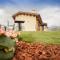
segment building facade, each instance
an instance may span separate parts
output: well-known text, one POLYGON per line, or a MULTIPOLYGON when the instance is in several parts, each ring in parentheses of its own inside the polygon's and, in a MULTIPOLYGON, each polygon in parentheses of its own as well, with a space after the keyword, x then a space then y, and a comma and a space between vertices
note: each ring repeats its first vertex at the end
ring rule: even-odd
POLYGON ((40 14, 35 13, 31 12, 18 12, 12 16, 16 25, 17 23, 18 25, 17 29, 20 31, 44 31, 44 26, 47 27, 47 26, 46 22, 45 25, 42 21, 40 14))

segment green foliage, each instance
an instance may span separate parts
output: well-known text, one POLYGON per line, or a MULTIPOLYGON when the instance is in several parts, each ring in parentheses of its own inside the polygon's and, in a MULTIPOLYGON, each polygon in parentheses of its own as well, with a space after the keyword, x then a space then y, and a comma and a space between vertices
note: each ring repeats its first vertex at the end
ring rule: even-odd
POLYGON ((60 44, 60 31, 53 31, 49 32, 22 32, 20 36, 21 37, 23 41, 32 42, 47 43, 50 44, 60 44))
POLYGON ((12 40, 11 38, 4 36, 0 36, 0 48, 5 48, 3 47, 8 48, 10 48, 14 46, 15 46, 15 40, 12 40))
POLYGON ((7 60, 12 58, 14 54, 13 48, 10 52, 9 49, 11 49, 13 47, 14 48, 16 44, 15 40, 12 39, 3 35, 1 35, 0 38, 0 60, 7 60), (6 48, 7 51, 5 51, 6 48))
POLYGON ((14 53, 13 51, 12 51, 5 53, 2 51, 0 51, 0 60, 9 60, 13 57, 14 53))

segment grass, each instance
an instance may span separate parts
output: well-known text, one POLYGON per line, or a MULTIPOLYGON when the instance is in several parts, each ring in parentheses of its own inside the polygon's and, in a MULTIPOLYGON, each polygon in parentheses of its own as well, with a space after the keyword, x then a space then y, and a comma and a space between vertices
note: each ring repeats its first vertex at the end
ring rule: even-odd
POLYGON ((60 44, 60 31, 53 31, 49 32, 21 32, 20 39, 21 37, 23 41, 30 42, 30 43, 33 42, 45 43, 52 44, 60 44))

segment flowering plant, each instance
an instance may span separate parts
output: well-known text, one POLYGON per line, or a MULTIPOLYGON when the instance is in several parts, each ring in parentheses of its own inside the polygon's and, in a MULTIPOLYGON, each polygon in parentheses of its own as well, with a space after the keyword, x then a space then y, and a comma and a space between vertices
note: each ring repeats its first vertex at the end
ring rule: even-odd
POLYGON ((12 58, 14 54, 16 42, 14 38, 18 37, 17 36, 17 33, 15 31, 11 30, 5 31, 2 29, 0 29, 0 60, 6 60, 12 58), (14 39, 11 39, 12 38, 14 39))
POLYGON ((15 31, 11 30, 5 31, 2 29, 0 29, 0 36, 3 35, 8 36, 6 37, 16 38, 17 37, 17 33, 15 31))

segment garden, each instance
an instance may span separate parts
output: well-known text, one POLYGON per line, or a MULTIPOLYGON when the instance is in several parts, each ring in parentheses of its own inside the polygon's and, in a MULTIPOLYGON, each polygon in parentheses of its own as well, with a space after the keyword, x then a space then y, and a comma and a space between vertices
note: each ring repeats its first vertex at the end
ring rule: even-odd
POLYGON ((44 32, 26 32, 20 31, 22 32, 9 31, 5 31, 1 29, 0 30, 0 60, 60 60, 60 31, 56 31, 44 32))

